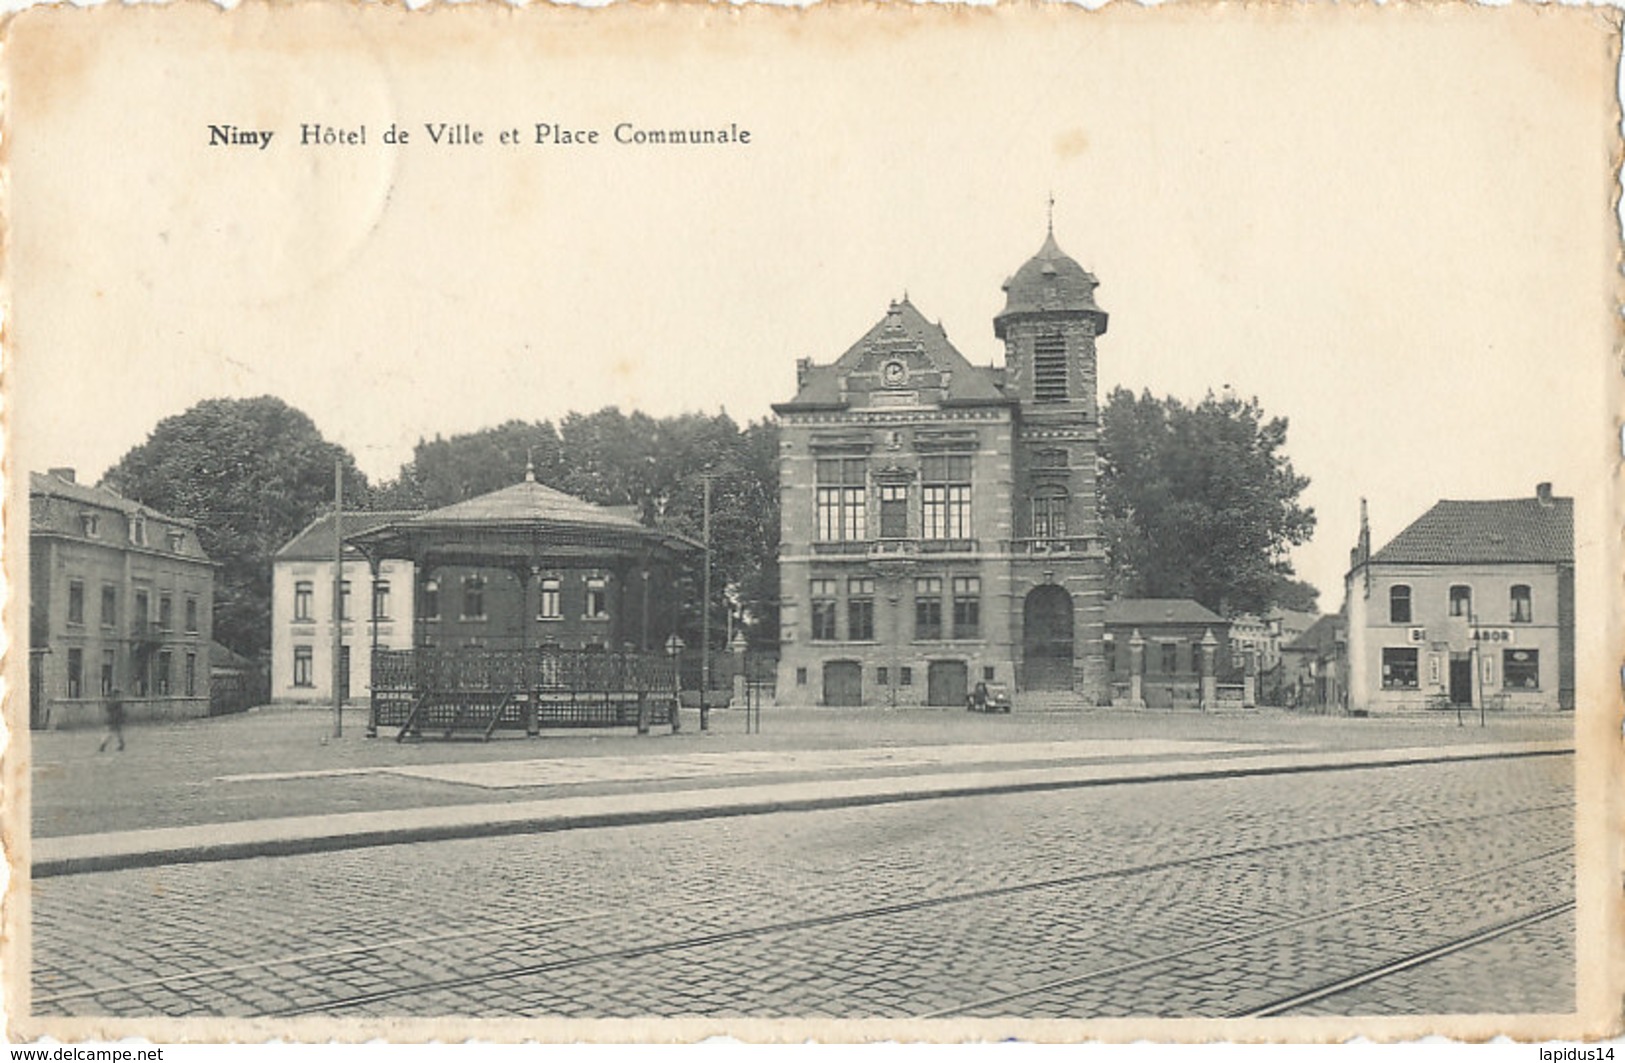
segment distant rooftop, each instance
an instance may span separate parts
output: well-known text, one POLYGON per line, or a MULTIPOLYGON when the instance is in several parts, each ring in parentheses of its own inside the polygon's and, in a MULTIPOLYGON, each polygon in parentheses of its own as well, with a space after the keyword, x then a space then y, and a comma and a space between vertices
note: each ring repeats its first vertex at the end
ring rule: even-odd
POLYGON ((1154 598, 1127 598, 1108 601, 1105 606, 1105 624, 1112 625, 1193 624, 1225 625, 1226 620, 1192 599, 1154 598))

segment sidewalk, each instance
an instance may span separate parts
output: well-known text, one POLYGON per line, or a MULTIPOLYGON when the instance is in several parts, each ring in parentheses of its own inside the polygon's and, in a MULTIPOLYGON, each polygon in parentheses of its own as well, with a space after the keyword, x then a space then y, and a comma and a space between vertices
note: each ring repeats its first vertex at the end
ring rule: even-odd
MULTIPOLYGON (((1441 726, 1441 721, 1306 721, 1297 717, 1180 718, 1091 714, 1044 720, 1002 718, 818 716, 770 737, 721 732, 719 725, 743 723, 718 713, 711 737, 691 732, 663 739, 602 735, 472 745, 431 743, 413 746, 360 739, 319 756, 295 755, 269 741, 256 757, 222 756, 206 762, 213 770, 253 764, 266 770, 203 776, 173 759, 177 734, 146 734, 150 763, 102 759, 91 782, 120 777, 128 790, 143 782, 172 799, 189 796, 161 826, 89 802, 102 826, 55 832, 36 830, 31 853, 34 876, 388 844, 873 804, 898 801, 1176 779, 1212 778, 1493 757, 1561 754, 1573 750, 1567 718, 1508 718, 1487 729, 1441 726), (172 776, 167 789, 152 774, 166 759, 172 776)), ((239 727, 192 728, 189 738, 299 730, 310 720, 268 717, 239 727)), ((37 788, 36 801, 61 793, 55 784, 37 788)), ((71 772, 55 762, 58 783, 71 772)), ((51 813, 39 806, 35 824, 51 813)))

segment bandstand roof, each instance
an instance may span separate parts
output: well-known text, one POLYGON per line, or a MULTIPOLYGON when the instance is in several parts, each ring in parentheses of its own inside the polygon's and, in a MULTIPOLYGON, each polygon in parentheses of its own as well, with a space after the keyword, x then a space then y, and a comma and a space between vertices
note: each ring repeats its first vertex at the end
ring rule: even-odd
POLYGON ((703 545, 685 536, 646 525, 618 510, 590 503, 539 483, 528 470, 524 481, 450 506, 394 521, 345 538, 367 555, 473 566, 580 559, 585 562, 601 559, 671 558, 704 550, 703 545))

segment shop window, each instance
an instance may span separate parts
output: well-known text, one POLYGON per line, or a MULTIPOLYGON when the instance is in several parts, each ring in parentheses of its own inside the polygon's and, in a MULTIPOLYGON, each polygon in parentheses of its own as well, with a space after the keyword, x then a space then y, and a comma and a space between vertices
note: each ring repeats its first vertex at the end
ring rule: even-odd
POLYGON ((1503 651, 1502 669, 1503 677, 1503 689, 1518 690, 1535 690, 1540 688, 1539 667, 1539 651, 1532 649, 1508 649, 1503 651))
POLYGON ((1514 585, 1510 592, 1510 621, 1516 623, 1527 623, 1532 622, 1532 595, 1531 588, 1526 585, 1514 585))
POLYGON ((1384 648, 1382 652, 1382 685, 1384 689, 1415 689, 1419 688, 1418 652, 1417 648, 1384 648))
POLYGON ((1412 599, 1410 585, 1395 585, 1390 588, 1389 594, 1390 604, 1390 622, 1397 624, 1409 624, 1412 620, 1412 599))

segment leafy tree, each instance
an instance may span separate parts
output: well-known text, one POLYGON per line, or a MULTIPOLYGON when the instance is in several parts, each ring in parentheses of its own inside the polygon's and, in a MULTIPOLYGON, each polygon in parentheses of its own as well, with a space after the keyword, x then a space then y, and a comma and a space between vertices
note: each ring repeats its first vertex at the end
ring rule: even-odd
POLYGON ((1288 422, 1283 418, 1267 418, 1256 399, 1245 402, 1228 394, 1188 406, 1172 396, 1163 399, 1118 388, 1109 397, 1102 414, 1100 492, 1112 590, 1127 596, 1192 598, 1223 615, 1265 612, 1283 593, 1293 573, 1286 551, 1309 540, 1315 525, 1314 511, 1297 503, 1309 480, 1296 474, 1284 451, 1288 422))
POLYGON ((105 486, 161 512, 196 522, 201 546, 220 567, 215 584, 214 632, 216 639, 241 654, 258 655, 270 647, 271 556, 314 518, 332 507, 334 459, 341 461, 347 505, 366 500, 367 482, 346 450, 325 440, 309 417, 275 397, 207 400, 160 422, 145 442, 130 451, 102 478, 105 486))
POLYGON ((538 480, 557 484, 565 466, 558 434, 548 421, 529 423, 515 420, 475 432, 420 441, 396 480, 383 484, 372 494, 373 509, 435 509, 518 483, 529 460, 534 464, 538 480))
POLYGON ((1301 612, 1312 613, 1319 613, 1319 590, 1305 581, 1283 577, 1277 583, 1272 596, 1272 604, 1280 608, 1301 612))

